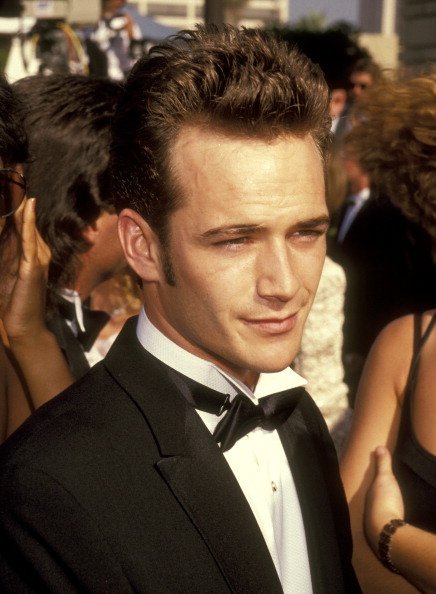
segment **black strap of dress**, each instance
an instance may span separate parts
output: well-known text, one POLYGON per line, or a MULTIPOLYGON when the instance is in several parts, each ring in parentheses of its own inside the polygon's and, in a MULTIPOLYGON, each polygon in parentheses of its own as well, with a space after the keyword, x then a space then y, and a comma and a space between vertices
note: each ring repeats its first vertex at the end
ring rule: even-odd
POLYGON ((410 402, 414 392, 418 374, 420 358, 421 353, 424 346, 429 337, 436 322, 436 311, 432 316, 432 317, 423 335, 422 332, 422 314, 414 314, 414 329, 413 350, 413 354, 407 382, 406 397, 410 402))

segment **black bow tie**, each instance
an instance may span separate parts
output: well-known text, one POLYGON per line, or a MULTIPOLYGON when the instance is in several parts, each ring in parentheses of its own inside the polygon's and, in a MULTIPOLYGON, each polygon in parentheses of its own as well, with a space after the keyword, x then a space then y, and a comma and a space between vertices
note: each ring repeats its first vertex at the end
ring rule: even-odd
POLYGON ((276 429, 282 425, 294 410, 305 391, 303 387, 297 387, 286 391, 259 399, 257 406, 247 396, 238 393, 231 404, 227 399, 222 408, 227 411, 215 428, 213 435, 223 451, 229 450, 241 438, 257 427, 269 430, 276 429))
POLYGON ((197 409, 220 416, 223 412, 227 411, 218 423, 213 433, 214 437, 219 444, 222 451, 228 451, 241 438, 258 426, 268 430, 276 429, 284 423, 296 407, 305 392, 304 387, 297 387, 268 396, 259 399, 257 405, 252 402, 247 395, 238 393, 231 403, 230 395, 221 393, 196 382, 185 376, 171 370, 173 379, 187 399, 197 409))
POLYGON ((81 344, 84 351, 89 351, 96 339, 102 329, 110 319, 109 315, 102 311, 94 310, 90 310, 87 302, 82 303, 83 324, 85 328, 85 332, 81 331, 76 315, 76 311, 74 303, 60 297, 59 302, 59 311, 64 318, 70 321, 75 321, 77 329, 77 338, 81 344))

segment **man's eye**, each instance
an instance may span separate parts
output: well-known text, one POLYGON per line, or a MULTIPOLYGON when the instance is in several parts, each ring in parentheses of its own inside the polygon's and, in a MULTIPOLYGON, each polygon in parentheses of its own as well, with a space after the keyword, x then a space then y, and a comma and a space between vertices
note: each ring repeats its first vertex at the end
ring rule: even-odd
POLYGON ((324 230, 316 229, 303 229, 305 230, 300 230, 294 233, 292 237, 294 237, 298 239, 305 240, 309 241, 315 239, 320 236, 324 234, 324 230))
POLYGON ((238 237, 234 238, 229 238, 224 240, 218 241, 215 245, 224 247, 228 247, 239 246, 244 244, 248 242, 248 238, 246 237, 238 237))

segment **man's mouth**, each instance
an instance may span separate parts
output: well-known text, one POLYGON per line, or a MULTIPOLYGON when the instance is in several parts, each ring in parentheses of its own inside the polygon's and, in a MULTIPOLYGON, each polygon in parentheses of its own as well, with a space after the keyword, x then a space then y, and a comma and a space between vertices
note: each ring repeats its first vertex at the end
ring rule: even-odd
POLYGON ((268 334, 281 334, 289 332, 294 328, 297 321, 297 313, 291 314, 285 317, 258 318, 244 320, 245 323, 263 333, 268 334))

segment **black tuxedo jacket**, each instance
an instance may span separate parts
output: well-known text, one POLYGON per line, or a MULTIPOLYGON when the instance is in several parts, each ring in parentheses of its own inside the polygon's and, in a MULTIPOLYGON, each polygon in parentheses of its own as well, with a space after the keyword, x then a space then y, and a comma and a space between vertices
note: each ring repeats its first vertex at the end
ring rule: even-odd
POLYGON ((69 326, 65 318, 58 312, 54 312, 47 321, 47 328, 54 334, 58 344, 62 351, 74 378, 78 379, 87 373, 90 367, 83 350, 81 344, 69 326))
MULTIPOLYGON (((371 194, 353 221, 342 243, 337 242, 337 233, 329 238, 328 251, 330 257, 342 265, 346 274, 347 284, 344 307, 344 353, 358 353, 365 357, 375 338, 382 328, 392 320, 406 314, 434 307, 436 298, 436 269, 431 256, 431 241, 421 228, 410 221, 386 198, 376 195, 371 190, 371 194)), ((345 204, 336 215, 338 230, 346 210, 345 204)))
MULTIPOLYGON (((69 389, 37 411, 0 449, 0 591, 6 593, 31 592, 144 593, 252 593, 279 594, 282 590, 272 559, 250 508, 228 464, 208 430, 171 379, 170 369, 143 350, 135 336, 135 318, 129 320, 106 358, 69 389)), ((303 398, 280 432, 291 466, 301 503, 308 544, 314 592, 334 594, 360 591, 351 564, 351 544, 348 515, 333 447, 322 418, 309 396, 303 398)))
POLYGON ((74 305, 57 295, 57 308, 52 311, 46 320, 47 327, 54 335, 63 353, 73 375, 77 380, 87 373, 90 368, 88 361, 83 350, 89 350, 96 339, 101 330, 109 320, 110 316, 104 312, 95 310, 91 311, 86 302, 82 310, 87 333, 86 341, 83 345, 77 337, 76 337, 68 324, 67 319, 74 319, 74 305))

